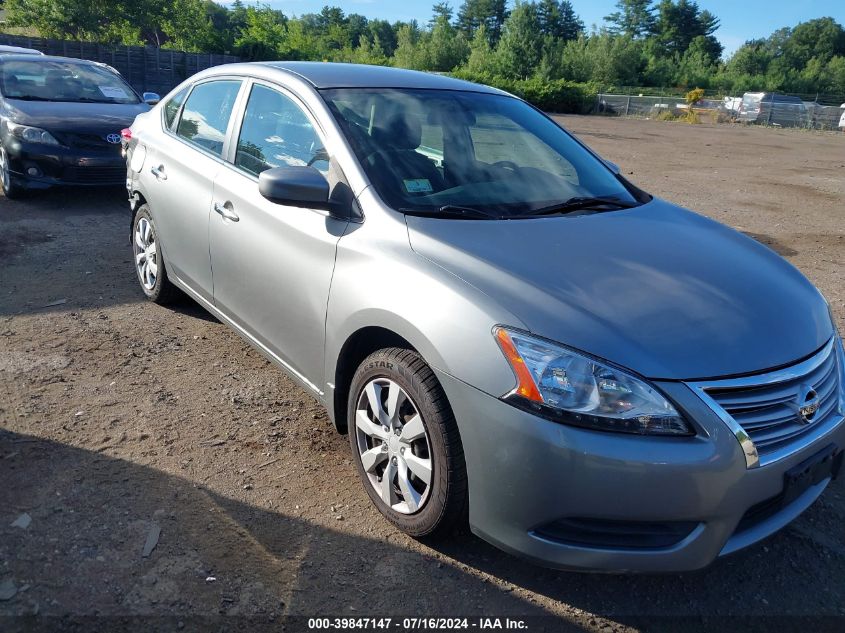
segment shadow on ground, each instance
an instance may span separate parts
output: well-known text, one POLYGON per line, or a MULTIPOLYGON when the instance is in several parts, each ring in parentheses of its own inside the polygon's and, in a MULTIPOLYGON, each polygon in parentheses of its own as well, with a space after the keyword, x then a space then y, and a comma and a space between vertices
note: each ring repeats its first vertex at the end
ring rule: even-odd
MULTIPOLYGON (((281 513, 269 512, 219 495, 196 483, 127 461, 33 437, 0 430, 0 513, 3 522, 0 531, 0 582, 13 583, 16 594, 0 604, 0 616, 40 614, 38 621, 21 617, 5 621, 23 630, 44 625, 47 630, 177 630, 180 623, 210 630, 248 626, 250 630, 271 629, 286 616, 427 615, 438 614, 489 615, 493 603, 504 613, 543 616, 543 609, 430 556, 346 532, 322 527, 281 513), (142 553, 155 526, 162 531, 148 558, 142 553), (24 512, 32 518, 26 529, 9 525, 24 512)), ((581 630, 578 626, 556 618, 552 630, 581 630)))
MULTIPOLYGON (((591 613, 606 614, 612 630, 643 626, 650 630, 707 630, 709 622, 776 613, 837 614, 819 607, 820 598, 841 592, 841 582, 826 578, 823 550, 802 559, 781 555, 795 545, 795 536, 782 536, 770 542, 764 557, 760 547, 696 573, 683 576, 619 576, 576 574, 542 569, 504 554, 468 535, 438 546, 445 563, 426 553, 346 532, 341 523, 335 530, 277 512, 271 512, 222 496, 197 483, 138 464, 35 437, 0 430, 1 583, 12 583, 16 595, 0 604, 0 616, 21 616, 5 620, 4 630, 213 630, 276 630, 290 616, 345 616, 458 614, 528 616, 532 631, 593 630, 591 613), (568 607, 571 617, 558 612, 553 620, 529 595, 544 595, 568 607), (9 525, 24 512, 33 520, 25 529, 9 525), (161 534, 147 558, 143 553, 157 527, 161 534)), ((748 630, 766 630, 772 619, 759 621, 748 630)), ((306 619, 287 621, 306 629, 306 619)))

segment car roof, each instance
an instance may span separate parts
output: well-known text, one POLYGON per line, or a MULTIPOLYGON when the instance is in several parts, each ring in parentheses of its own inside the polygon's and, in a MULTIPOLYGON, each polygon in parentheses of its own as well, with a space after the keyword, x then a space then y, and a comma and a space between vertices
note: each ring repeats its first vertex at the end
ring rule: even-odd
POLYGON ((2 53, 2 57, 0 57, 0 61, 23 61, 41 63, 53 62, 57 61, 64 62, 103 66, 109 66, 101 62, 77 58, 58 56, 45 55, 41 54, 37 55, 24 53, 2 53))
POLYGON ((291 61, 277 61, 275 62, 258 62, 254 65, 273 67, 300 76, 317 89, 346 88, 405 88, 450 90, 480 92, 498 94, 507 94, 502 91, 491 87, 457 79, 444 75, 382 66, 341 63, 291 61))
POLYGON ((0 45, 0 54, 10 54, 33 55, 44 55, 41 51, 34 49, 22 47, 7 45, 0 45))

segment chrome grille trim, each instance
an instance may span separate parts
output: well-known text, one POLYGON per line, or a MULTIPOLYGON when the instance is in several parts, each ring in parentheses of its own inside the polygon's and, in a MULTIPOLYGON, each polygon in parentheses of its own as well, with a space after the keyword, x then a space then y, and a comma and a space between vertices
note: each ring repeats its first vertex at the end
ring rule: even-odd
POLYGON ((808 359, 789 367, 762 374, 737 378, 690 382, 686 383, 719 417, 733 432, 741 446, 749 469, 767 465, 789 456, 816 441, 831 431, 843 421, 841 390, 845 389, 843 378, 845 360, 838 339, 834 336, 821 350, 808 359), (796 405, 799 391, 809 386, 817 393, 818 409, 809 423, 801 422, 796 405))

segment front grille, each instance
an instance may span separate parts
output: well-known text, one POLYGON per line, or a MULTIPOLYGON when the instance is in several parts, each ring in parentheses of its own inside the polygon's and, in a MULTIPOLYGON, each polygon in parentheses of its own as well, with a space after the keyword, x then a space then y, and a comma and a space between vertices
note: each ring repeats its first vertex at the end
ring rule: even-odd
POLYGON ((125 183, 126 177, 126 167, 72 167, 64 170, 62 179, 68 183, 87 184, 121 184, 125 183))
POLYGON ((702 388, 704 393, 735 422, 740 426, 753 443, 758 455, 762 457, 788 447, 806 434, 834 420, 842 417, 839 411, 839 372, 836 346, 831 342, 812 358, 797 365, 793 368, 743 379, 712 382, 702 388), (817 409, 813 412, 806 409, 809 404, 817 405, 817 409))
POLYGON ((61 144, 69 148, 89 150, 111 150, 118 151, 120 148, 120 144, 111 144, 106 139, 107 134, 77 133, 52 133, 61 144))

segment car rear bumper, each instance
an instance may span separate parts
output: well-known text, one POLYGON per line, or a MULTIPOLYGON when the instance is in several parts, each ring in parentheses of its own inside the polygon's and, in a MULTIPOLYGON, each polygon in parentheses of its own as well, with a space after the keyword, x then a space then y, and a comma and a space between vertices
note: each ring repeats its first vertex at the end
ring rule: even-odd
POLYGON ((30 189, 43 189, 58 185, 67 186, 115 186, 124 184, 126 177, 126 165, 119 146, 105 150, 85 150, 29 143, 11 142, 7 140, 6 146, 9 159, 11 176, 20 186, 30 189))
POLYGON ((845 448, 845 424, 840 420, 827 434, 782 460, 749 470, 736 436, 693 391, 682 383, 663 383, 659 385, 701 429, 697 437, 663 438, 596 432, 558 424, 517 409, 442 372, 437 372, 457 418, 466 458, 469 483, 471 528, 477 535, 504 550, 554 568, 636 572, 680 572, 703 568, 721 555, 728 554, 763 539, 789 523, 814 502, 832 479, 828 475, 788 500, 782 498, 786 473, 829 446, 845 448))

